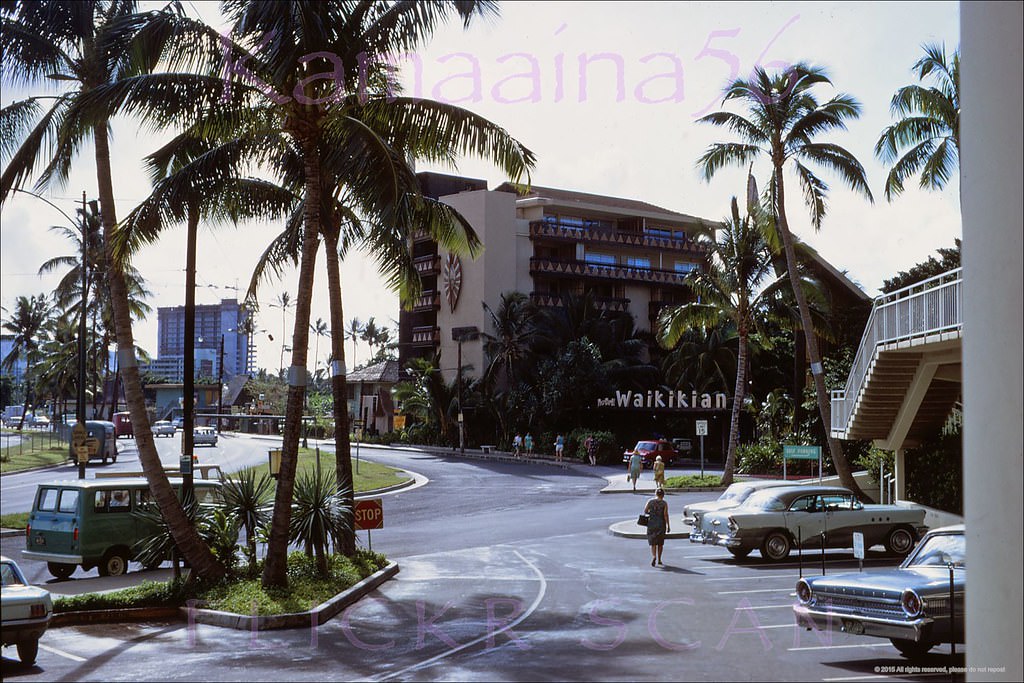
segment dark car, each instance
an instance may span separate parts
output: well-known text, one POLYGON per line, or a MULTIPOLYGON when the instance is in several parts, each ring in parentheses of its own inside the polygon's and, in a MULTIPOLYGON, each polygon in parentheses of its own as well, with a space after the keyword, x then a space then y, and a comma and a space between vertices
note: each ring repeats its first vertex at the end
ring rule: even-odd
POLYGON ((952 640, 964 644, 966 565, 964 525, 956 525, 933 530, 926 535, 910 556, 896 569, 803 578, 796 585, 797 602, 793 608, 797 624, 806 628, 886 638, 906 657, 920 657, 936 645, 952 640))
POLYGON ((673 465, 680 456, 670 442, 666 440, 643 440, 638 442, 633 449, 625 451, 622 462, 628 464, 631 456, 636 452, 640 453, 642 460, 642 466, 646 468, 652 467, 657 457, 661 456, 662 460, 667 467, 673 465))

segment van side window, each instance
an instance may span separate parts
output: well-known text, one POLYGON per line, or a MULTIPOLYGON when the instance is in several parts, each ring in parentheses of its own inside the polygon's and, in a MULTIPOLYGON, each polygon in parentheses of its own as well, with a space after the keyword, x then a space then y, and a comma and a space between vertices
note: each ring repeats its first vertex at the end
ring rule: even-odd
POLYGON ((95 496, 95 502, 94 507, 96 511, 101 511, 106 508, 107 502, 109 495, 109 491, 96 491, 95 496))
POLYGON ((79 496, 79 491, 76 489, 66 489, 61 491, 59 503, 59 511, 72 513, 77 511, 79 496))
POLYGON ((45 488, 40 491, 39 497, 38 510, 43 511, 55 511, 58 498, 58 489, 49 488, 45 488))
POLYGON ((143 488, 135 490, 136 496, 135 500, 137 508, 138 507, 152 502, 152 498, 151 493, 148 488, 143 488))
POLYGON ((111 497, 108 505, 109 511, 114 512, 127 511, 130 506, 130 499, 128 490, 122 489, 111 491, 111 497))

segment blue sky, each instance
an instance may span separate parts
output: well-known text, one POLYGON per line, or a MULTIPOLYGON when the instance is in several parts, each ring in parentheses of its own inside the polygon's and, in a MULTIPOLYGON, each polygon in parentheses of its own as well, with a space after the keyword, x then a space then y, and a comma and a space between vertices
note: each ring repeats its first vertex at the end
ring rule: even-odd
MULTIPOLYGON (((894 90, 913 81, 911 70, 925 42, 945 43, 950 52, 959 42, 958 3, 720 3, 504 2, 501 17, 470 27, 446 26, 414 58, 400 59, 407 91, 458 103, 502 125, 538 155, 535 184, 642 200, 684 213, 715 219, 725 216, 731 195, 744 192, 742 171, 721 172, 710 184, 700 180, 694 162, 710 142, 727 139, 723 131, 694 122, 699 115, 718 108, 722 85, 735 73, 746 75, 757 62, 770 67, 807 61, 827 67, 837 90, 852 94, 863 105, 863 116, 830 140, 848 147, 866 167, 874 205, 849 191, 826 171, 822 173, 832 189, 829 213, 819 234, 814 233, 793 183, 788 210, 792 229, 873 296, 886 278, 923 260, 961 235, 957 182, 941 193, 910 190, 890 204, 881 195, 886 169, 871 154, 878 135, 891 121, 888 106, 894 90), (580 62, 588 63, 581 81, 580 62)), ((46 228, 65 219, 35 199, 19 198, 6 204, 0 217, 0 302, 9 309, 14 297, 52 290, 56 279, 36 277, 38 266, 51 255, 67 253, 72 246, 46 228)), ((246 287, 252 267, 275 228, 257 225, 201 231, 197 302, 212 303, 246 287)), ((180 227, 140 254, 136 263, 150 283, 153 307, 183 304, 184 231, 180 227)), ((139 159, 158 145, 158 138, 127 123, 114 128, 115 191, 121 216, 149 193, 139 159)), ((383 288, 373 263, 355 254, 343 266, 346 318, 397 320, 397 298, 383 288)), ((260 321, 276 341, 259 340, 259 366, 278 367, 281 314, 267 305, 282 291, 295 292, 295 273, 263 288, 260 321)), ((48 197, 71 215, 83 189, 96 196, 92 156, 83 153, 67 188, 50 192, 48 197)), ((492 187, 504 180, 495 168, 469 158, 455 168, 420 167, 488 179, 492 187)), ((156 315, 136 327, 136 342, 153 353, 156 349, 156 315)), ((211 3, 185 3, 187 7, 214 22, 216 7, 211 3)), ((313 319, 328 317, 326 294, 313 300, 313 319)), ((366 348, 357 349, 356 362, 366 358, 366 348)), ((821 89, 821 99, 836 91, 821 89)))

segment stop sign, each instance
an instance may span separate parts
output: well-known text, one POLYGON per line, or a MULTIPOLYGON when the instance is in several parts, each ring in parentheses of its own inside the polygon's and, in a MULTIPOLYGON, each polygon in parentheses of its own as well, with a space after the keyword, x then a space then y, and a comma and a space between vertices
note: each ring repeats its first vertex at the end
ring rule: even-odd
POLYGON ((379 529, 384 527, 384 520, 382 499, 369 499, 355 501, 354 515, 355 519, 355 530, 379 529))

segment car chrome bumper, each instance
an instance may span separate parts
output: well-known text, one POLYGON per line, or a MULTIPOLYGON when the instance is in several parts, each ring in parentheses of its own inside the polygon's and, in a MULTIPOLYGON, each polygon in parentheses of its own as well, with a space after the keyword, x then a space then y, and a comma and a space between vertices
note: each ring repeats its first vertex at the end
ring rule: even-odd
POLYGON ((63 554, 41 552, 29 550, 22 550, 21 553, 25 559, 63 564, 81 564, 85 561, 82 556, 63 554))
POLYGON ((728 548, 733 548, 738 547, 742 544, 741 540, 731 536, 714 533, 706 533, 702 530, 696 529, 690 532, 689 539, 691 543, 698 543, 706 545, 716 545, 728 548))
POLYGON ((907 640, 918 642, 924 639, 932 630, 933 619, 925 617, 909 620, 896 620, 827 611, 796 603, 793 607, 796 624, 810 630, 841 632, 850 634, 907 640))

